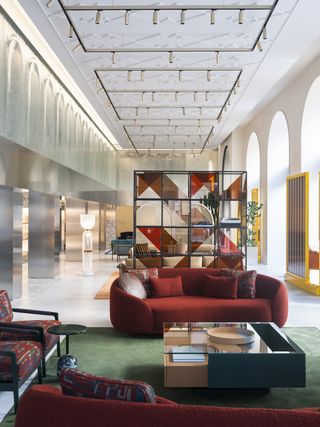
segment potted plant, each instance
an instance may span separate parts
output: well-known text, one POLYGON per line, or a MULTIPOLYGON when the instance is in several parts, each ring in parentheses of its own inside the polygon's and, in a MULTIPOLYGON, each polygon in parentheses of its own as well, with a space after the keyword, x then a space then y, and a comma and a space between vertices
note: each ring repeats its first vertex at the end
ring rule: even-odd
POLYGON ((261 217, 263 208, 263 204, 259 204, 258 202, 252 201, 247 202, 247 265, 256 265, 258 262, 258 243, 257 234, 255 230, 254 230, 256 223, 257 218, 261 217))

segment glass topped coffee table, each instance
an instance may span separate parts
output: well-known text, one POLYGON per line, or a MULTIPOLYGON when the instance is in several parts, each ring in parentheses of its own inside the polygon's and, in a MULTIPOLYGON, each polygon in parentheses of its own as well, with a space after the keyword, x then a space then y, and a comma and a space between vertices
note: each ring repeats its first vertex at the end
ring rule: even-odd
POLYGON ((273 323, 179 323, 167 322, 163 324, 164 330, 164 353, 165 387, 200 387, 228 389, 268 389, 274 387, 305 387, 306 366, 305 361, 305 353, 273 323), (229 328, 238 328, 239 334, 251 337, 251 342, 247 344, 239 344, 229 343, 229 328), (227 340, 224 333, 222 341, 219 337, 221 331, 227 333, 227 340), (213 334, 216 338, 209 336, 208 331, 213 334))

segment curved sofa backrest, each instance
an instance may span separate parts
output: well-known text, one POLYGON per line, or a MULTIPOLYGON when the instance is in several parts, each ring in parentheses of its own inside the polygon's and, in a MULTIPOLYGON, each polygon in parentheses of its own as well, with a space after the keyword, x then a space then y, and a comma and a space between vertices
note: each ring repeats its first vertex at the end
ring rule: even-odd
POLYGON ((172 277, 181 276, 185 295, 203 295, 203 287, 204 277, 207 275, 219 275, 221 269, 207 268, 164 268, 158 270, 160 279, 162 277, 172 277))
POLYGON ((63 396, 59 391, 51 391, 48 386, 35 386, 23 395, 19 407, 15 427, 42 427, 69 426, 86 427, 90 426, 101 427, 109 426, 118 427, 125 427, 129 425, 143 427, 170 427, 187 425, 197 427, 210 426, 243 427, 258 425, 265 427, 302 426, 315 427, 320 425, 320 412, 316 411, 286 410, 280 410, 256 408, 234 408, 207 406, 164 404, 156 404, 134 403, 67 396, 63 396), (48 417, 48 414, 54 414, 54 416, 48 417))

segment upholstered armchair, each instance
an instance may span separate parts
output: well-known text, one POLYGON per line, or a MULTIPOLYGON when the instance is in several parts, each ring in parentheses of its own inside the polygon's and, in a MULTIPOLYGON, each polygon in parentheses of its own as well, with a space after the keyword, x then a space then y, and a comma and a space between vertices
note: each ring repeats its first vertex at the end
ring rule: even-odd
POLYGON ((58 356, 60 356, 60 345, 59 336, 48 333, 47 331, 50 326, 61 324, 61 323, 58 319, 58 313, 47 311, 26 309, 12 308, 7 292, 4 290, 0 290, 0 324, 6 324, 6 330, 0 331, 0 342, 5 341, 30 340, 34 340, 34 334, 30 334, 30 331, 38 331, 42 348, 42 362, 43 376, 46 376, 46 371, 45 356, 51 351, 56 344, 58 356), (24 321, 13 321, 13 312, 19 313, 32 314, 46 316, 50 316, 54 318, 54 320, 41 319, 37 320, 35 319, 24 321), (24 334, 16 332, 16 328, 25 329, 25 333, 24 334))
POLYGON ((16 327, 12 324, 0 323, 0 333, 8 334, 14 334, 19 339, 16 341, 10 340, 6 341, 0 340, 0 391, 12 391, 14 396, 14 407, 16 412, 19 399, 19 388, 30 376, 37 368, 38 372, 38 380, 40 385, 42 381, 41 363, 43 350, 41 334, 39 330, 33 329, 29 329, 25 326, 22 328, 18 326, 16 327), (33 339, 29 341, 23 339, 27 333, 33 339))

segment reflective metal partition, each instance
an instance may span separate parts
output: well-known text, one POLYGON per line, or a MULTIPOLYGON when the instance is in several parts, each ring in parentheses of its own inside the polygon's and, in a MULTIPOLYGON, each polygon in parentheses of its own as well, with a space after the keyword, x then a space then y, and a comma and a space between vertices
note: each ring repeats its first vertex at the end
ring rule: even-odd
POLYGON ((0 289, 6 289, 9 295, 10 299, 20 296, 22 292, 22 193, 18 190, 8 187, 0 186, 0 267, 0 289))
POLYGON ((80 224, 80 214, 87 212, 86 211, 86 202, 83 200, 71 198, 66 197, 66 261, 82 261, 82 234, 83 230, 80 224))
POLYGON ((100 208, 99 203, 95 202, 87 202, 87 212, 95 215, 95 225, 93 229, 91 230, 93 234, 93 253, 99 254, 99 242, 100 238, 99 234, 100 232, 99 226, 100 212, 100 208))
POLYGON ((55 277, 54 239, 55 227, 55 196, 38 192, 30 191, 29 194, 29 277, 38 278, 51 277, 55 277))
POLYGON ((106 205, 102 204, 100 204, 100 211, 99 215, 100 219, 99 241, 99 250, 101 251, 105 251, 106 247, 106 205))

